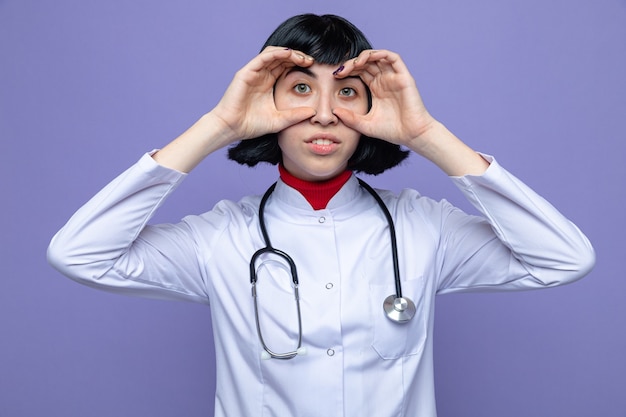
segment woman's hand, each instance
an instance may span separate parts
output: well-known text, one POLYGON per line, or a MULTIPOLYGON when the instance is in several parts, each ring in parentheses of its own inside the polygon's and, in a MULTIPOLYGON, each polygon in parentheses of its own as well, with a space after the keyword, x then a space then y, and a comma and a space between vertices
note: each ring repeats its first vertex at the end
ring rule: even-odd
POLYGON ((218 105, 177 138, 153 155, 154 159, 162 165, 184 172, 189 172, 209 154, 238 140, 259 137, 265 134, 277 132, 311 117, 315 114, 315 109, 303 107, 280 111, 276 109, 273 94, 273 87, 280 76, 288 69, 295 66, 308 67, 315 61, 301 52, 279 47, 268 47, 237 72, 218 105))
POLYGON ((273 87, 280 76, 288 69, 295 66, 308 67, 315 61, 301 52, 281 47, 269 46, 240 70, 236 74, 221 100, 211 113, 223 122, 232 133, 232 141, 259 137, 268 133, 275 133, 315 115, 315 109, 303 107, 280 111, 276 109, 273 93, 273 87))
POLYGON ((359 76, 369 88, 372 95, 372 107, 366 115, 358 115, 343 109, 336 109, 335 114, 347 125, 368 136, 379 138, 394 143, 408 146, 410 142, 416 140, 431 127, 434 121, 425 107, 412 76, 398 54, 385 50, 365 50, 359 56, 344 63, 344 68, 335 75, 339 78, 350 76, 359 76))
POLYGON ((339 78, 358 75, 369 88, 372 95, 372 107, 366 115, 359 115, 346 109, 340 108, 333 109, 334 114, 341 119, 344 124, 368 136, 381 139, 407 147, 436 164, 449 175, 458 176, 470 174, 478 175, 484 172, 488 165, 484 159, 450 132, 447 128, 432 117, 425 107, 414 80, 403 61, 398 54, 385 50, 365 50, 357 57, 344 63, 343 69, 336 71, 335 76, 339 78))

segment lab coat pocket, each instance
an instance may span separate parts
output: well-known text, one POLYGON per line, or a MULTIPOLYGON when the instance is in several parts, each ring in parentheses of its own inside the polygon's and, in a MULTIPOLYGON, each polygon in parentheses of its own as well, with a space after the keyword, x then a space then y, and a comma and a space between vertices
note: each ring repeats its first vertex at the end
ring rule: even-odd
POLYGON ((407 322, 401 323, 394 322, 388 318, 383 308, 383 300, 391 294, 395 294, 395 288, 394 284, 386 285, 378 285, 370 284, 370 306, 373 318, 373 339, 372 346, 382 359, 395 359, 407 356, 422 354, 427 336, 427 315, 424 310, 425 298, 425 286, 423 276, 419 278, 403 281, 402 286, 403 296, 411 298, 416 305, 416 312, 413 318, 407 322))

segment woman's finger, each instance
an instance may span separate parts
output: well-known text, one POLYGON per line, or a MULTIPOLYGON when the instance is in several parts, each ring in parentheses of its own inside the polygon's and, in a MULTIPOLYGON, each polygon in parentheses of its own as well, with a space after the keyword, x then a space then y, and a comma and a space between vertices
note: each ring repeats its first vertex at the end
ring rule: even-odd
POLYGON ((266 48, 256 57, 250 62, 251 66, 250 69, 254 71, 269 70, 271 71, 282 65, 297 66, 309 66, 314 62, 313 58, 299 51, 288 48, 271 46, 266 48))
POLYGON ((408 71, 406 67, 398 54, 387 50, 366 50, 361 52, 358 56, 345 62, 343 71, 336 73, 339 78, 351 75, 355 75, 368 74, 374 77, 381 72, 396 72, 398 73, 408 71))
POLYGON ((316 109, 309 107, 298 107, 294 108, 278 111, 278 115, 282 122, 283 126, 281 126, 279 130, 282 130, 290 126, 301 122, 312 117, 316 114, 316 109))

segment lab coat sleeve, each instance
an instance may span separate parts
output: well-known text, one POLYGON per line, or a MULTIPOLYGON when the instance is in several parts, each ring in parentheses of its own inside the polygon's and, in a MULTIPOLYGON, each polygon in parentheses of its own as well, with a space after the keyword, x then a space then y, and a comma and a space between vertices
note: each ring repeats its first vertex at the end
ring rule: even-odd
POLYGON ((522 182, 499 165, 492 157, 483 155, 491 164, 487 172, 480 176, 452 177, 453 181, 484 218, 479 220, 470 216, 460 215, 458 210, 451 212, 447 219, 454 231, 449 233, 444 244, 460 252, 447 258, 453 261, 444 262, 442 280, 439 285, 439 293, 480 290, 485 291, 518 290, 549 287, 569 283, 581 278, 591 270, 595 262, 595 253, 589 241, 583 233, 548 202, 522 182))
POLYGON ((208 303, 202 270, 199 263, 192 233, 184 222, 176 225, 146 226, 147 222, 162 203, 183 180, 186 175, 159 165, 147 153, 134 165, 111 182, 75 213, 68 222, 52 239, 47 252, 49 263, 66 276, 86 285, 125 294, 208 303))

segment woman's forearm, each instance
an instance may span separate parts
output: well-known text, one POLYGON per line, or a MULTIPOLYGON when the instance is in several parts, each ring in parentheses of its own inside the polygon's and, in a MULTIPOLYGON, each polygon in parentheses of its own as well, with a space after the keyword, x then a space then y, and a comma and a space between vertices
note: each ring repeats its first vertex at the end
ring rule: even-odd
POLYGON ((450 176, 479 175, 483 174, 489 165, 487 161, 475 151, 463 142, 452 133, 442 124, 438 121, 434 120, 426 131, 405 146, 434 163, 450 176))
POLYGON ((182 172, 188 173, 200 163, 205 157, 219 149, 223 148, 239 138, 234 137, 232 130, 227 127, 212 111, 203 116, 194 124, 182 134, 160 150, 152 155, 155 160, 161 165, 182 172))

